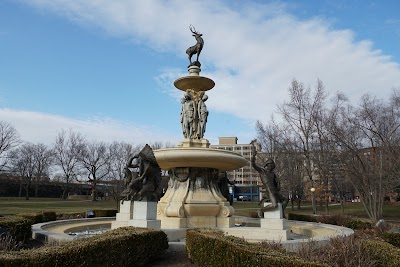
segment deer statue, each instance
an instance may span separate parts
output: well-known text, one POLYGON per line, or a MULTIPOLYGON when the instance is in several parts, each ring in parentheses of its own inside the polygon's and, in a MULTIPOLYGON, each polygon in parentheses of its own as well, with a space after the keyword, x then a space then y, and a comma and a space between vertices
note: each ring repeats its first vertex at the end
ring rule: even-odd
POLYGON ((198 60, 200 54, 204 45, 204 41, 201 36, 203 35, 199 33, 198 33, 192 25, 190 25, 190 29, 197 42, 194 46, 189 47, 186 51, 186 53, 188 56, 190 63, 190 65, 188 66, 196 65, 200 67, 201 64, 200 63, 198 60), (194 54, 197 54, 197 58, 195 62, 194 61, 193 63, 191 59, 194 54))

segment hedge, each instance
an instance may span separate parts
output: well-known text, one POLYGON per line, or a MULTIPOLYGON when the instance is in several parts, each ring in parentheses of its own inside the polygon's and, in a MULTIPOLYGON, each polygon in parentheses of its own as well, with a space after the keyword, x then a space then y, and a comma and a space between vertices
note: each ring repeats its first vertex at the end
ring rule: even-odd
POLYGON ((400 249, 386 242, 375 240, 362 240, 362 246, 366 253, 370 254, 371 259, 375 261, 377 267, 396 267, 400 266, 400 249))
POLYGON ((166 234, 160 231, 143 228, 127 227, 124 227, 109 231, 103 234, 87 238, 64 243, 58 246, 47 246, 36 249, 11 252, 0 254, 0 267, 24 266, 25 267, 49 267, 92 266, 119 266, 124 267, 139 266, 143 266, 164 252, 168 247, 168 240, 166 234))
POLYGON ((188 229, 186 237, 186 248, 188 257, 193 261, 196 266, 220 267, 249 266, 267 266, 272 267, 276 266, 295 267, 310 267, 329 266, 324 264, 313 262, 308 262, 298 257, 289 254, 282 249, 274 249, 263 247, 263 245, 258 243, 248 243, 243 239, 230 236, 225 236, 222 231, 217 230, 199 229, 188 229))
POLYGON ((314 222, 329 224, 343 226, 350 228, 354 230, 370 229, 372 227, 370 223, 364 221, 352 219, 351 218, 350 216, 342 215, 314 215, 302 214, 292 213, 292 212, 288 214, 288 219, 291 220, 314 222))
POLYGON ((31 227, 32 223, 31 219, 26 218, 18 216, 6 216, 4 217, 0 217, 0 226, 1 228, 5 228, 16 241, 25 241, 31 238, 32 234, 32 232, 31 227))
POLYGON ((114 209, 110 209, 106 210, 93 210, 95 214, 96 217, 115 217, 118 212, 118 210, 114 209))
POLYGON ((398 232, 385 232, 383 236, 384 240, 392 245, 397 247, 400 248, 400 233, 398 232))

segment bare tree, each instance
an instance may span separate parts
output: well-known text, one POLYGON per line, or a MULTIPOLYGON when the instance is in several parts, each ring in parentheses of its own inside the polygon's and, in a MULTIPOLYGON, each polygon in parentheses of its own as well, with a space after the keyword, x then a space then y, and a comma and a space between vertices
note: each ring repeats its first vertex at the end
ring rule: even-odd
MULTIPOLYGON (((318 134, 316 126, 316 120, 324 103, 326 96, 322 82, 318 80, 313 96, 310 88, 306 89, 303 84, 293 79, 290 89, 289 87, 290 101, 279 106, 279 111, 291 131, 294 135, 293 138, 297 141, 298 150, 301 151, 304 158, 304 164, 305 172, 311 184, 311 188, 315 188, 315 173, 314 148, 316 140, 314 140, 318 134)), ((313 204, 313 213, 316 214, 315 199, 314 191, 311 191, 311 195, 313 204)))
POLYGON ((43 144, 38 144, 26 143, 13 150, 10 154, 11 168, 12 172, 20 177, 20 197, 22 192, 22 187, 25 191, 25 199, 29 201, 31 187, 33 183, 38 185, 43 177, 47 175, 50 167, 52 156, 52 152, 43 144))
POLYGON ((6 153, 15 147, 20 143, 19 136, 15 128, 10 124, 6 122, 2 121, 0 121, 0 171, 3 171, 8 162, 6 153))
POLYGON ((360 105, 356 108, 349 105, 341 110, 337 120, 332 121, 331 128, 331 133, 342 150, 341 157, 343 166, 349 179, 360 195, 363 204, 367 213, 371 220, 376 221, 382 218, 384 198, 387 192, 393 191, 395 187, 400 184, 399 175, 399 151, 398 146, 400 139, 400 107, 399 103, 398 92, 394 92, 390 101, 386 103, 369 95, 364 95, 361 100, 360 105))
POLYGON ((92 141, 93 142, 86 142, 81 152, 78 157, 79 162, 82 167, 88 173, 87 180, 91 183, 92 189, 92 201, 97 201, 97 186, 99 182, 108 178, 110 171, 110 164, 111 154, 108 147, 105 143, 92 141))
POLYGON ((62 177, 60 177, 62 180, 63 195, 62 198, 65 199, 67 198, 70 188, 70 183, 72 179, 77 177, 77 172, 79 167, 79 163, 78 159, 83 149, 85 141, 81 134, 74 132, 71 130, 67 133, 64 129, 56 136, 56 141, 54 147, 55 164, 62 169, 63 173, 62 177))
POLYGON ((35 188, 34 192, 36 198, 38 195, 38 190, 40 185, 49 181, 49 170, 54 161, 54 154, 52 149, 41 143, 34 145, 34 169, 33 184, 35 188))

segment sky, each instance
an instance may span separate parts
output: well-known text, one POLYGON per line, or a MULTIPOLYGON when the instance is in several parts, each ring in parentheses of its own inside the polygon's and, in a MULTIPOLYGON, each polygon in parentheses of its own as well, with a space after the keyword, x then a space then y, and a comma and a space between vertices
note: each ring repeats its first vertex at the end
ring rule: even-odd
POLYGON ((56 136, 62 129, 80 132, 89 140, 109 142, 120 141, 138 144, 158 141, 176 143, 183 139, 180 122, 182 92, 173 86, 174 80, 187 75, 188 59, 185 50, 196 43, 189 29, 190 23, 201 33, 205 43, 200 56, 202 75, 213 79, 217 85, 208 94, 207 104, 209 115, 205 137, 213 144, 218 144, 218 137, 237 136, 240 143, 247 143, 256 137, 255 122, 259 120, 266 124, 277 111, 277 106, 288 100, 288 89, 292 80, 296 79, 308 87, 314 87, 319 78, 331 96, 342 91, 354 105, 363 94, 369 93, 380 98, 387 98, 393 90, 400 87, 400 1, 392 0, 370 1, 366 0, 228 1, 203 0, 199 1, 167 0, 0 0, 0 120, 8 122, 16 128, 22 140, 34 143, 53 144, 56 136))

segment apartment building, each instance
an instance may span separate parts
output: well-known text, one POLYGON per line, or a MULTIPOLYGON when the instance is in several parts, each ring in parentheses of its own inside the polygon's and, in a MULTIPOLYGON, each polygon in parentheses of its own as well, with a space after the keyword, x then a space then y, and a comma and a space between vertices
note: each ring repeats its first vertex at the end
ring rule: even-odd
MULTIPOLYGON (((258 172, 251 166, 251 158, 254 153, 254 147, 250 144, 238 144, 238 137, 219 137, 219 145, 210 145, 210 148, 216 149, 220 149, 230 151, 237 153, 241 155, 248 160, 248 165, 245 166, 237 170, 229 171, 228 173, 228 177, 230 181, 235 181, 235 185, 262 185, 258 172)), ((259 151, 261 147, 257 144, 255 144, 255 148, 259 151)))

